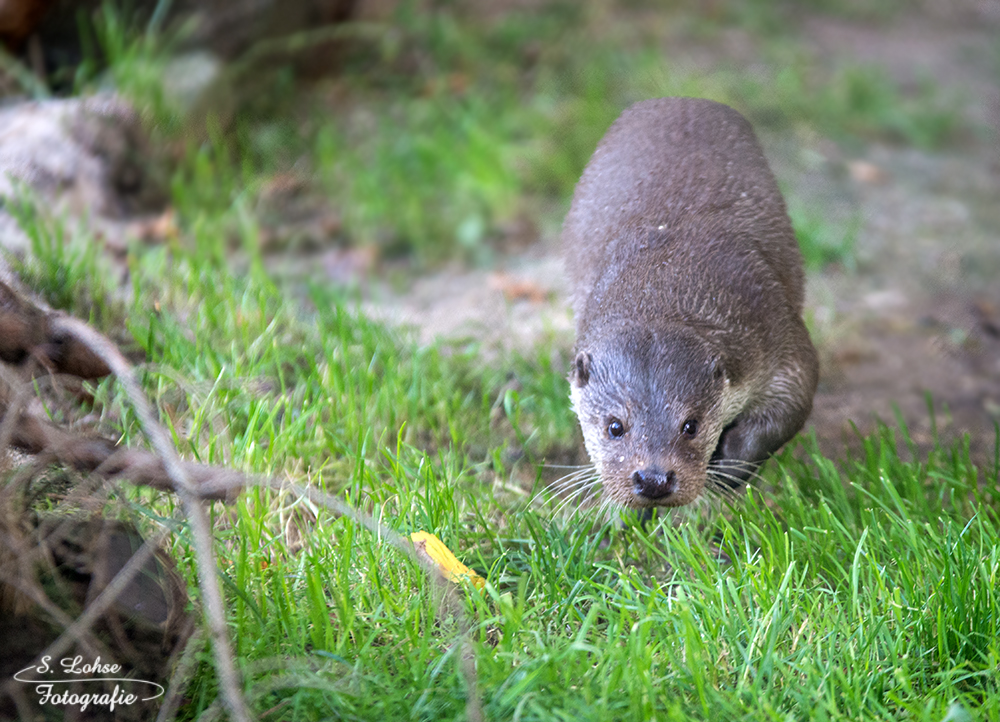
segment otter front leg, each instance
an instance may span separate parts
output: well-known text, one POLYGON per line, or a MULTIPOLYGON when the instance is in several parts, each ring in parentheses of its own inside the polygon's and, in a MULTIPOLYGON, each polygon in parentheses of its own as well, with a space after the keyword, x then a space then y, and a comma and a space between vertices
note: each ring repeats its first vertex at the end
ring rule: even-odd
POLYGON ((710 475, 734 488, 746 482, 765 461, 801 429, 811 410, 813 393, 815 389, 815 377, 811 376, 792 389, 783 384, 779 386, 785 393, 766 398, 741 414, 724 429, 709 464, 710 475), (788 393, 793 390, 799 393, 788 393))
POLYGON ((767 437, 771 435, 763 432, 768 424, 747 414, 739 417, 723 430, 716 448, 709 462, 709 476, 731 488, 737 488, 746 482, 755 473, 758 468, 780 445, 767 443, 767 437))

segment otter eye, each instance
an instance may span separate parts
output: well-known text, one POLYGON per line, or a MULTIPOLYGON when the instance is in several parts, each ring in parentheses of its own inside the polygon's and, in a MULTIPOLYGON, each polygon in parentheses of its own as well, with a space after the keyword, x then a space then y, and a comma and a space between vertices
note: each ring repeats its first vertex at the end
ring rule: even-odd
POLYGON ((608 424, 607 429, 608 435, 613 438, 621 438, 625 433, 625 428, 622 422, 616 418, 611 418, 608 424))
POLYGON ((685 422, 682 428, 682 433, 689 438, 693 438, 698 433, 698 421, 692 418, 685 421, 685 422))

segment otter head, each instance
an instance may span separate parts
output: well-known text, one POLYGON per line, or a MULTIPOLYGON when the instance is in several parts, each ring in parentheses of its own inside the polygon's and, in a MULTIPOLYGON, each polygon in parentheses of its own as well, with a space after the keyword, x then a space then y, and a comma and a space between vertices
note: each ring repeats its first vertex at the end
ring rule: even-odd
POLYGON ((571 396, 584 436, 586 448, 599 473, 606 497, 623 507, 680 506, 694 501, 704 489, 710 460, 729 419, 724 418, 731 386, 722 359, 709 342, 688 326, 672 325, 656 331, 635 327, 590 334, 600 340, 592 345, 582 345, 570 374, 571 396))

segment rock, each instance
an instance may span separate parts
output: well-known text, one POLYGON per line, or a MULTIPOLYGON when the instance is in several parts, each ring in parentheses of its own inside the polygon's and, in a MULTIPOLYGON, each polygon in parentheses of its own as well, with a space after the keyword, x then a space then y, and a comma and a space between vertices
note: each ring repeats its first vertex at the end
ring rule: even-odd
POLYGON ((24 102, 0 109, 0 210, 0 247, 21 254, 29 247, 29 240, 9 211, 10 204, 25 192, 53 212, 79 217, 86 216, 94 229, 111 236, 121 236, 124 218, 162 210, 162 193, 151 179, 146 142, 137 114, 126 102, 112 95, 100 95, 95 97, 24 102))

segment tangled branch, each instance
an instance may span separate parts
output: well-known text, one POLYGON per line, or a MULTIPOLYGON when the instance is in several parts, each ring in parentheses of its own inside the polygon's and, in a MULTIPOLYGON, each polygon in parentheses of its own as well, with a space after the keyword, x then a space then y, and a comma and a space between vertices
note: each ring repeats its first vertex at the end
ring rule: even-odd
MULTIPOLYGON (((276 479, 250 477, 231 469, 181 460, 135 378, 133 368, 115 344, 83 322, 42 307, 0 280, 0 362, 0 428, 0 453, 9 446, 47 462, 54 461, 105 480, 124 481, 178 494, 191 530, 207 632, 214 653, 223 704, 232 719, 242 722, 252 718, 242 695, 226 628, 224 600, 218 582, 213 536, 204 506, 206 500, 230 501, 249 484, 297 493, 337 514, 350 517, 420 565, 445 600, 452 591, 438 569, 418 555, 409 540, 334 497, 308 487, 291 486, 276 479), (153 451, 118 446, 111 440, 65 430, 48 419, 39 404, 33 404, 33 379, 45 373, 92 380, 113 373, 123 386, 153 451)), ((65 629, 43 654, 55 655, 77 641, 89 643, 89 631, 94 622, 136 574, 158 544, 147 542, 74 622, 57 608, 49 610, 65 629)), ((462 604, 441 604, 437 614, 452 613, 460 624, 459 665, 467 687, 467 718, 474 722, 482 719, 470 633, 472 628, 462 604)), ((165 711, 170 716, 179 698, 176 686, 184 683, 184 675, 174 674, 165 711)), ((46 609, 53 606, 36 586, 28 586, 28 596, 46 609)), ((0 490, 0 508, 9 502, 17 479, 0 490)), ((198 634, 187 643, 190 650, 205 640, 198 634)), ((18 699, 9 682, 3 691, 18 699)))

